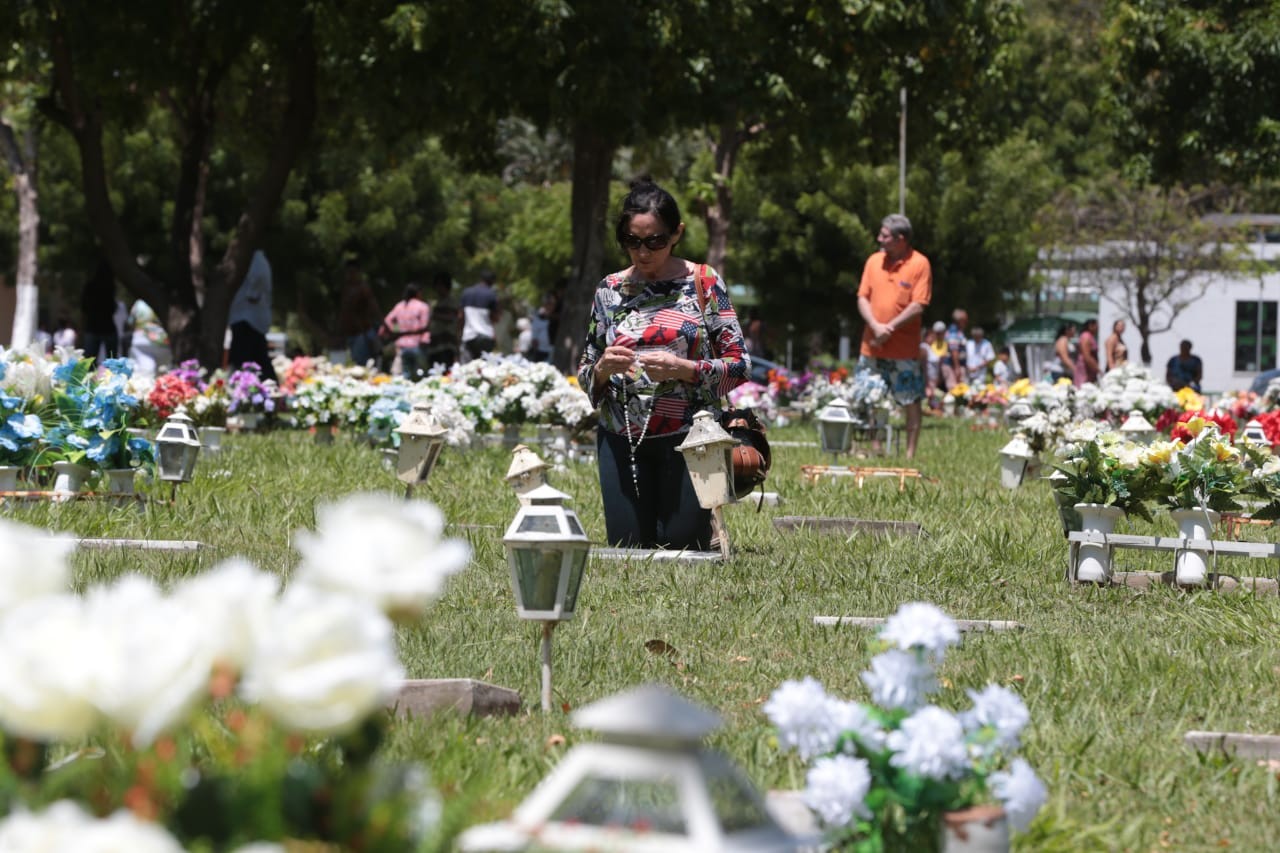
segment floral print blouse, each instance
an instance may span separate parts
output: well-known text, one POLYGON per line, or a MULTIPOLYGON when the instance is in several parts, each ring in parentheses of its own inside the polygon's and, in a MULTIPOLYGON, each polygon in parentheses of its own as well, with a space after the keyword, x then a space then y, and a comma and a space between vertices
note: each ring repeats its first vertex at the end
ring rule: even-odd
POLYGON ((676 279, 651 282, 630 280, 622 272, 607 276, 596 290, 578 373, 579 382, 600 412, 600 426, 607 431, 636 438, 687 432, 695 413, 706 408, 718 413, 729 391, 749 379, 750 363, 742 330, 721 276, 709 267, 698 266, 695 273, 676 279), (640 352, 662 348, 697 363, 694 382, 666 381, 655 383, 638 367, 630 374, 614 374, 598 393, 593 388, 594 366, 607 346, 617 344, 631 347, 640 352), (705 268, 706 314, 700 308, 697 293, 697 275, 705 268))

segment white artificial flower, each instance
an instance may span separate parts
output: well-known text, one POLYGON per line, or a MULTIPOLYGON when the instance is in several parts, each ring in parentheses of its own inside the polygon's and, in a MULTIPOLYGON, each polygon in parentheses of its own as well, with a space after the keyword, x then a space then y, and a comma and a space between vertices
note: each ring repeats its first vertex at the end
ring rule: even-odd
POLYGON ((399 500, 388 494, 356 494, 317 510, 317 533, 299 531, 296 544, 303 557, 294 582, 366 599, 393 616, 418 617, 441 592, 446 578, 464 568, 470 560, 470 546, 461 539, 441 539, 445 521, 439 510, 428 502, 399 500))
POLYGON ((86 690, 90 676, 92 639, 85 631, 83 602, 79 597, 69 593, 29 601, 0 616, 0 698, 0 728, 7 732, 38 741, 75 740, 89 735, 101 719, 86 690))
POLYGON ((804 803, 817 814, 823 824, 833 827, 842 827, 853 823, 856 818, 869 818, 871 813, 864 803, 871 786, 871 776, 867 762, 862 759, 846 755, 818 758, 806 774, 806 787, 802 796, 804 803))
POLYGON ((776 728, 780 747, 784 749, 794 749, 806 760, 831 751, 839 734, 828 711, 829 696, 819 681, 807 675, 802 681, 786 680, 775 691, 761 709, 776 728))
POLYGON ((51 534, 43 529, 0 518, 0 614, 26 600, 67 591, 70 587, 70 569, 68 557, 75 547, 75 540, 68 536, 51 534))
POLYGON ((869 669, 860 676, 862 680, 872 693, 872 699, 875 704, 887 709, 914 710, 920 706, 925 696, 937 690, 937 683, 933 668, 929 663, 920 659, 916 654, 898 649, 891 649, 872 658, 869 669))
POLYGON ((210 654, 215 662, 227 665, 238 671, 242 669, 258 637, 270 627, 269 622, 279 590, 279 578, 261 571, 243 559, 233 559, 224 562, 203 573, 184 579, 173 588, 172 597, 204 623, 203 637, 210 646, 210 654))
POLYGON ((268 714, 293 730, 323 734, 340 733, 356 726, 371 713, 385 706, 400 688, 405 675, 396 655, 393 627, 386 616, 367 602, 303 586, 291 586, 279 602, 272 620, 272 630, 260 638, 241 681, 241 691, 248 700, 258 702, 268 714))
POLYGON ((1011 826, 1018 831, 1026 830, 1047 799, 1047 790, 1027 761, 1021 758, 1014 758, 1008 771, 993 772, 988 779, 988 785, 992 793, 1001 801, 1011 826))
POLYGON ((965 776, 971 769, 962 726, 956 716, 949 711, 930 705, 919 709, 903 720, 899 728, 889 733, 886 743, 893 754, 890 758, 890 764, 922 777, 940 780, 959 779, 965 776))
MULTIPOLYGON (((841 734, 853 734, 866 749, 877 752, 883 748, 886 734, 871 717, 867 706, 861 703, 839 700, 833 697, 828 697, 826 711, 830 718, 834 729, 841 734)), ((846 751, 852 751, 853 744, 846 744, 846 751)))
POLYGON ((214 657, 204 635, 207 626, 179 600, 166 598, 151 580, 132 574, 109 586, 91 588, 85 597, 85 629, 91 635, 89 694, 96 705, 114 724, 131 733, 135 745, 147 745, 161 732, 183 719, 207 692, 214 657))
POLYGON ((903 605, 886 622, 880 633, 880 638, 905 651, 920 648, 932 655, 937 662, 942 661, 946 648, 960 643, 960 631, 955 621, 934 604, 923 602, 911 602, 903 605))
POLYGON ((183 847, 159 825, 138 818, 128 811, 119 811, 104 820, 96 819, 75 802, 63 800, 54 803, 39 813, 16 811, 0 822, 0 849, 6 853, 183 853, 183 847))
POLYGON ((991 743, 995 749, 1005 751, 1016 750, 1020 744, 1020 734, 1030 721, 1030 714, 1022 699, 1015 693, 999 685, 991 684, 979 692, 971 689, 966 691, 975 704, 971 710, 961 715, 962 723, 967 730, 973 731, 989 726, 994 733, 991 743))

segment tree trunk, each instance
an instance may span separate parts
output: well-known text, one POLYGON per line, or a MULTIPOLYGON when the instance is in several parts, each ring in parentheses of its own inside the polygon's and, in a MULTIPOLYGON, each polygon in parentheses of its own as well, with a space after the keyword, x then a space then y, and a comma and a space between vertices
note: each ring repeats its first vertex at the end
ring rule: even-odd
POLYGON ((719 139, 713 144, 715 201, 707 205, 704 215, 708 236, 708 248, 706 262, 724 277, 727 252, 728 237, 732 219, 733 196, 731 183, 736 162, 736 156, 744 139, 732 122, 726 121, 719 127, 719 139))
POLYGON ((20 148, 16 134, 9 124, 0 121, 0 147, 11 171, 18 205, 18 253, 16 275, 16 303, 10 345, 14 349, 25 348, 35 337, 38 319, 38 287, 36 283, 39 223, 36 137, 34 128, 28 128, 22 135, 23 141, 20 148))
POLYGON ((568 286, 563 305, 557 340, 554 344, 556 365, 563 370, 574 370, 581 352, 593 296, 605 269, 606 212, 615 144, 611 137, 589 122, 582 121, 575 127, 571 211, 573 242, 573 254, 568 286))
POLYGON ((168 331, 175 361, 197 357, 206 368, 220 367, 229 306, 266 226, 277 209, 290 172, 310 134, 316 111, 316 57, 313 20, 309 15, 300 22, 292 53, 287 59, 288 93, 281 126, 268 153, 268 164, 229 241, 228 248, 211 276, 194 265, 192 241, 197 240, 210 141, 214 132, 212 104, 217 83, 226 76, 218 69, 211 70, 203 81, 196 79, 180 120, 184 144, 183 165, 175 196, 175 218, 170 227, 170 252, 181 275, 168 282, 157 282, 135 262, 129 241, 110 199, 103 156, 101 115, 83 99, 76 78, 76 62, 61 23, 54 19, 51 42, 56 102, 42 105, 47 113, 72 133, 79 151, 86 209, 91 226, 116 276, 131 293, 148 301, 168 331), (196 281, 204 283, 203 300, 197 301, 196 281))

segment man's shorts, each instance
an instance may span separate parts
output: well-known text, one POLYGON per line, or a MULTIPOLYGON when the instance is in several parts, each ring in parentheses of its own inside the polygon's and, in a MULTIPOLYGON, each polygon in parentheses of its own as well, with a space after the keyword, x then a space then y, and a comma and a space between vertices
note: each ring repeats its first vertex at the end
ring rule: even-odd
POLYGON ((866 371, 878 374, 884 381, 897 403, 904 406, 918 402, 925 394, 925 381, 919 359, 887 359, 861 355, 857 363, 856 370, 859 374, 866 371))

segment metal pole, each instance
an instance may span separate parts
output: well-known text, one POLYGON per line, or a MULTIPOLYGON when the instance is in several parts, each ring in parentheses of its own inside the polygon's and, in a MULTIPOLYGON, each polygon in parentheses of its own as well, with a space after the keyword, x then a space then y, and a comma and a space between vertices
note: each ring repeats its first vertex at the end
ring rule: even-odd
POLYGON ((899 157, 899 214, 905 215, 906 179, 906 138, 907 116, 907 88, 903 86, 900 90, 900 124, 899 157))
POLYGON ((732 555, 732 548, 727 527, 725 524, 722 506, 716 506, 711 510, 713 531, 718 539, 721 555, 723 559, 728 560, 732 555))
POLYGON ((543 623, 541 645, 541 671, 542 675, 541 704, 543 712, 549 712, 551 708, 552 687, 551 638, 553 629, 557 623, 553 621, 547 621, 543 623))

